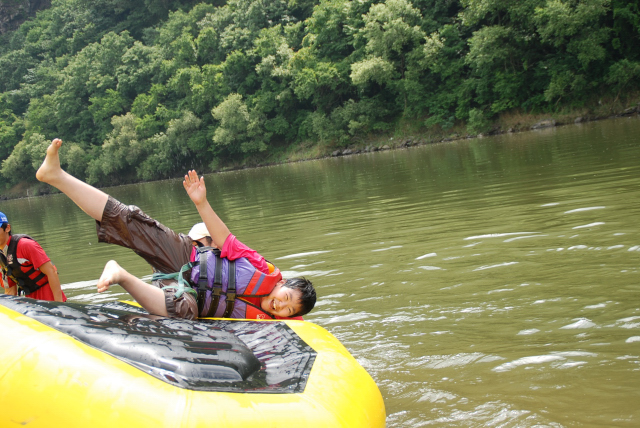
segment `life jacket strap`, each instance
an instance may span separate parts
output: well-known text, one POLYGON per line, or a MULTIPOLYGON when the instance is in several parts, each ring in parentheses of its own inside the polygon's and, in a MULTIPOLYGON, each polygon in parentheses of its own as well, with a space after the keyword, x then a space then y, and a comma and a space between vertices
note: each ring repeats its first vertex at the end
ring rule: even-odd
MULTIPOLYGON (((42 272, 31 267, 28 271, 24 272, 26 276, 28 276, 33 282, 37 283, 41 281, 42 279, 46 278, 46 274, 42 272), (39 272, 37 276, 32 278, 32 275, 37 272, 39 272)), ((41 287, 42 286, 38 286, 36 289, 41 287)))
MULTIPOLYGON (((215 268, 213 285, 212 294, 212 300, 208 311, 206 316, 211 317, 215 316, 222 292, 222 260, 219 256, 219 253, 214 253, 215 257, 216 264, 215 268)), ((202 266, 201 269, 202 272, 202 266)))
POLYGON ((46 275, 40 271, 31 268, 27 271, 23 273, 31 280, 31 284, 27 283, 23 277, 17 277, 13 275, 13 269, 9 266, 7 269, 7 276, 11 278, 18 287, 18 288, 24 292, 24 295, 29 295, 41 288, 45 284, 41 285, 36 284, 46 277, 46 275), (31 275, 36 272, 39 272, 37 276, 31 279, 31 275))
POLYGON ((228 283, 226 295, 226 309, 223 315, 223 318, 228 318, 232 313, 235 306, 236 292, 236 276, 235 261, 229 261, 228 272, 228 283))
POLYGON ((208 252, 205 251, 201 252, 199 250, 199 258, 200 272, 198 284, 197 297, 198 314, 202 313, 202 312, 206 298, 206 294, 208 279, 208 271, 207 266, 208 252))

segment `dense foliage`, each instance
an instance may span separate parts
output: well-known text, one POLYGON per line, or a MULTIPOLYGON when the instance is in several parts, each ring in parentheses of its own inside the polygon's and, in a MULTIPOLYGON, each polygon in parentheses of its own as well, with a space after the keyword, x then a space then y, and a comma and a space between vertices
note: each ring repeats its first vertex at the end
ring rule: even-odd
POLYGON ((640 0, 360 0, 237 0, 200 2, 185 0, 53 0, 51 6, 0 39, 0 154, 4 187, 33 178, 48 143, 54 136, 65 139, 64 166, 74 175, 99 185, 177 176, 192 166, 205 173, 224 164, 252 159, 257 163, 266 153, 273 154, 301 141, 340 147, 366 135, 391 129, 398 119, 420 121, 425 126, 447 128, 464 121, 471 132, 482 132, 497 114, 515 109, 526 112, 549 111, 565 106, 578 106, 594 97, 620 98, 640 85, 640 0))

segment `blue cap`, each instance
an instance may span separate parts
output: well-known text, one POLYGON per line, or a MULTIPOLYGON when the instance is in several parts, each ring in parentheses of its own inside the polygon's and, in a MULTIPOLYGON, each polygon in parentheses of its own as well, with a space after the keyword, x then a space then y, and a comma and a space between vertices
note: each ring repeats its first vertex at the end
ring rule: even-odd
POLYGON ((9 222, 5 214, 1 212, 0 213, 0 225, 2 225, 9 222))

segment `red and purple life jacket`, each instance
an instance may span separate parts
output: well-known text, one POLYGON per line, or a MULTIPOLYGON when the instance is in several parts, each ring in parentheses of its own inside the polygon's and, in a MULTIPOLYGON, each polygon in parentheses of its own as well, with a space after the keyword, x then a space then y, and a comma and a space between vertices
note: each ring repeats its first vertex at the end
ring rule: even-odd
POLYGON ((268 296, 275 286, 282 278, 280 271, 274 267, 273 272, 266 274, 255 268, 247 258, 240 258, 232 261, 221 257, 218 249, 207 247, 201 247, 194 250, 191 256, 191 268, 189 285, 196 291, 199 317, 214 317, 244 319, 274 319, 274 316, 262 310, 258 304, 251 303, 248 299, 268 296), (201 268, 206 265, 206 270, 201 268))

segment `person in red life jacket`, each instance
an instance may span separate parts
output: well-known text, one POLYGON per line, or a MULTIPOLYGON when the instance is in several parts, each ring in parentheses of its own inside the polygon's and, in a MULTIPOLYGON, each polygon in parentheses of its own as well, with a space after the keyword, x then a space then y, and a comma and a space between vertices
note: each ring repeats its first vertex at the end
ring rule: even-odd
POLYGON ((132 275, 114 261, 108 262, 98 282, 98 291, 104 291, 112 284, 119 284, 142 306, 149 312, 157 315, 189 319, 205 316, 220 316, 240 318, 284 318, 299 317, 309 312, 315 306, 316 294, 311 282, 303 278, 282 279, 279 270, 265 260, 261 255, 238 240, 212 209, 206 197, 206 189, 203 178, 199 179, 195 171, 191 171, 185 176, 184 187, 197 209, 210 235, 212 249, 203 248, 200 252, 197 247, 207 245, 207 240, 193 238, 174 231, 148 216, 135 206, 127 206, 98 189, 72 176, 61 168, 59 154, 62 141, 55 138, 48 148, 46 158, 36 174, 38 180, 52 185, 69 197, 86 213, 95 220, 99 241, 116 244, 131 249, 146 260, 154 269, 154 285, 148 284, 132 275), (200 266, 203 253, 212 262, 200 266), (191 273, 191 282, 185 283, 184 276, 191 273), (203 266, 201 275, 194 275, 203 266), (206 275, 211 269, 212 275, 206 275))
POLYGON ((27 235, 17 234, 12 234, 11 227, 5 214, 0 211, 0 266, 2 273, 2 285, 5 289, 5 294, 14 295, 23 294, 30 298, 44 300, 64 302, 67 298, 61 288, 60 281, 56 269, 43 249, 34 239, 27 235))

